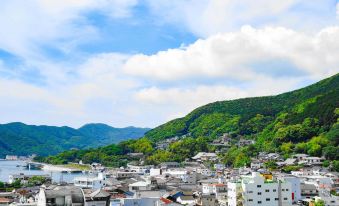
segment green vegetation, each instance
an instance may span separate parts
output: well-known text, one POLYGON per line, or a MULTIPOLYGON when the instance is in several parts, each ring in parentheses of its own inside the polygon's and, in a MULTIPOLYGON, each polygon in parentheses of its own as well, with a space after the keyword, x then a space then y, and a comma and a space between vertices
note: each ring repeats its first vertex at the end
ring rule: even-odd
POLYGON ((59 153, 63 151, 72 149, 73 148, 84 149, 82 148, 96 147, 119 142, 128 139, 134 139, 143 136, 148 129, 144 128, 136 128, 132 127, 122 128, 115 128, 102 124, 88 124, 78 129, 74 129, 69 127, 38 126, 28 125, 21 123, 0 124, 0 158, 3 158, 6 154, 25 155, 36 154, 45 156, 46 155, 51 155, 59 153))
POLYGON ((90 165, 86 164, 79 164, 71 163, 69 164, 63 165, 64 167, 72 169, 76 169, 84 171, 87 171, 91 169, 90 165))
POLYGON ((43 184, 47 182, 47 179, 45 177, 41 176, 34 176, 30 178, 29 177, 28 182, 26 186, 38 186, 43 184))
MULTIPOLYGON (((223 163, 237 167, 248 165, 251 157, 255 156, 261 151, 282 153, 286 159, 294 153, 306 153, 313 156, 324 156, 333 162, 329 165, 338 172, 339 168, 338 154, 339 134, 339 74, 334 76, 302 89, 274 96, 247 98, 229 101, 223 101, 212 103, 196 109, 183 118, 173 120, 147 132, 144 138, 137 140, 129 140, 113 145, 96 149, 92 149, 64 152, 56 156, 43 158, 42 161, 57 164, 82 160, 86 163, 99 162, 109 166, 116 166, 123 165, 132 158, 126 156, 130 152, 141 152, 145 154, 144 162, 152 164, 156 164, 166 161, 182 161, 200 152, 207 152, 217 150, 209 143, 226 132, 235 140, 240 136, 245 139, 252 139, 257 142, 253 145, 240 148, 234 145, 225 152, 219 155, 223 163), (169 145, 166 150, 155 150, 155 144, 165 139, 183 135, 187 136, 169 145)), ((285 167, 285 171, 297 169, 292 167, 285 167)), ((266 166, 274 170, 275 165, 270 164, 266 166)))
POLYGON ((5 183, 0 181, 0 191, 10 192, 14 190, 13 189, 21 188, 22 185, 20 180, 17 180, 15 181, 11 184, 5 183))
POLYGON ((317 201, 316 201, 314 205, 317 206, 325 206, 325 202, 323 200, 319 200, 317 201))
POLYGON ((300 165, 295 166, 291 165, 289 166, 285 166, 282 168, 282 172, 283 171, 287 173, 290 173, 292 171, 296 171, 302 168, 304 166, 300 165))

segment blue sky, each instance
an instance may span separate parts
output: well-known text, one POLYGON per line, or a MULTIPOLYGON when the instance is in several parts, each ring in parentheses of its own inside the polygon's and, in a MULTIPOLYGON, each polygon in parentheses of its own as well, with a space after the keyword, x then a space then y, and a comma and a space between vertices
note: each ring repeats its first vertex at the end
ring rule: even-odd
POLYGON ((90 122, 100 122, 119 127, 132 125, 136 126, 153 127, 172 119, 183 116, 195 108, 214 101, 245 97, 276 94, 302 87, 337 73, 339 64, 339 5, 337 0, 288 0, 284 1, 256 0, 88 0, 5 0, 0 2, 0 99, 0 123, 19 121, 32 124, 67 125, 77 127, 90 122))

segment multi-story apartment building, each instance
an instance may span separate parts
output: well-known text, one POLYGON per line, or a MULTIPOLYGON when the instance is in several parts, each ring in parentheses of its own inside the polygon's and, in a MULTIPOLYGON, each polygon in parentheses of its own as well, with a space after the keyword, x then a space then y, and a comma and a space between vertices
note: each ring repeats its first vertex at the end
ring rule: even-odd
POLYGON ((229 206, 235 206, 239 205, 239 202, 242 202, 243 206, 292 206, 292 198, 291 183, 289 182, 278 181, 265 179, 260 173, 253 172, 251 176, 242 176, 241 182, 239 181, 232 182, 232 181, 228 183, 228 202, 229 206))

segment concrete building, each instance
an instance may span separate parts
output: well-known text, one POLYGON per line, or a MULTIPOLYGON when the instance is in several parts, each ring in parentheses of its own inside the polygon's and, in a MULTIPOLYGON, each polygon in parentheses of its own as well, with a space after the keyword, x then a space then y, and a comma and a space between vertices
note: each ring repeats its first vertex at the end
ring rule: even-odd
POLYGON ((74 186, 80 187, 82 188, 95 189, 99 189, 104 187, 105 185, 104 180, 102 178, 98 177, 94 177, 78 176, 80 177, 75 177, 73 183, 74 181, 74 186))
POLYGON ((228 190, 229 206, 238 206, 240 201, 245 206, 251 206, 255 205, 264 206, 288 206, 292 205, 291 183, 286 181, 286 182, 270 180, 264 180, 266 179, 259 174, 261 173, 253 172, 251 176, 242 176, 241 184, 238 182, 228 182, 228 190))
POLYGON ((85 197, 82 189, 77 187, 71 186, 58 186, 51 188, 47 189, 41 188, 39 193, 38 195, 38 199, 37 206, 57 206, 61 205, 66 206, 85 206, 85 197))
POLYGON ((302 199, 301 192, 301 183, 300 178, 293 176, 286 176, 282 178, 284 179, 283 180, 291 183, 292 200, 292 202, 297 202, 297 201, 302 199))

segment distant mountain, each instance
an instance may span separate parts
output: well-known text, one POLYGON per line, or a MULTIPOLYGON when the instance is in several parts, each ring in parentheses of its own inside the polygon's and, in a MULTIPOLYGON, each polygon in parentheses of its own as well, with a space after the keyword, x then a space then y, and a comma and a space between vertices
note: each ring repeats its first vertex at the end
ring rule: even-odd
MULTIPOLYGON (((313 156, 323 156, 332 162, 335 171, 339 171, 338 151, 339 147, 339 74, 304 88, 274 96, 258 97, 216 102, 205 105, 196 109, 183 118, 175 119, 147 132, 144 137, 137 140, 127 141, 98 148, 94 150, 78 150, 66 151, 48 158, 39 157, 35 160, 55 164, 64 164, 70 161, 74 162, 81 160, 86 163, 98 162, 108 166, 120 167, 126 165, 128 161, 136 160, 126 154, 132 152, 141 152, 145 154, 145 164, 158 164, 162 162, 182 161, 195 155, 199 152, 209 152, 224 151, 219 153, 220 160, 227 165, 235 167, 241 167, 250 163, 252 157, 257 156, 259 152, 280 152, 285 159, 296 153, 303 153, 313 156), (224 147, 210 144, 225 133, 231 138, 232 146, 225 151, 224 147), (177 136, 185 137, 168 145, 166 149, 159 149, 155 147, 159 141, 177 136), (239 147, 235 144, 241 138, 255 140, 253 144, 239 147)), ((104 126, 101 130, 106 134, 104 126)))
POLYGON ((74 148, 81 149, 86 148, 103 146, 103 145, 116 143, 128 139, 135 139, 143 136, 145 132, 149 130, 148 128, 138 128, 134 127, 116 128, 103 124, 88 124, 78 129, 76 129, 69 127, 44 126, 28 125, 18 122, 13 122, 15 123, 0 124, 0 158, 7 154, 28 155, 34 153, 40 155, 51 155, 74 148))
POLYGON ((147 128, 140 128, 129 126, 131 127, 121 128, 116 128, 109 126, 105 124, 97 123, 93 124, 87 124, 77 130, 82 133, 95 139, 102 145, 112 144, 113 143, 117 143, 124 140, 133 138, 133 139, 141 137, 148 131, 151 129, 147 128))

